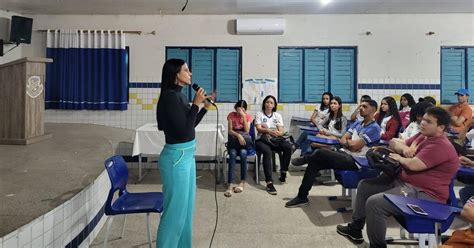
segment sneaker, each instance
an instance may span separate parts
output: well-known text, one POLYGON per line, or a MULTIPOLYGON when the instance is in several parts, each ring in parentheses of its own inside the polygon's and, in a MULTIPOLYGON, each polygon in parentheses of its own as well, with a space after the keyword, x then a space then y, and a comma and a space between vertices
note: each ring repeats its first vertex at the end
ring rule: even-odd
POLYGON ((281 174, 279 178, 279 181, 282 183, 286 183, 286 179, 287 173, 285 172, 281 172, 281 174))
POLYGON ((297 166, 301 166, 308 163, 307 162, 306 156, 302 156, 300 157, 294 158, 291 160, 291 164, 297 166))
POLYGON ((266 185, 266 189, 269 194, 273 195, 277 195, 277 192, 273 184, 274 183, 269 183, 266 185))
POLYGON ((352 228, 350 222, 347 226, 341 225, 337 225, 337 233, 348 238, 348 239, 356 244, 360 244, 363 243, 364 240, 362 234, 362 232, 363 231, 352 228))
POLYGON ((286 201, 285 207, 289 208, 302 207, 309 205, 309 200, 307 198, 303 199, 300 199, 298 196, 289 201, 287 203, 286 201))

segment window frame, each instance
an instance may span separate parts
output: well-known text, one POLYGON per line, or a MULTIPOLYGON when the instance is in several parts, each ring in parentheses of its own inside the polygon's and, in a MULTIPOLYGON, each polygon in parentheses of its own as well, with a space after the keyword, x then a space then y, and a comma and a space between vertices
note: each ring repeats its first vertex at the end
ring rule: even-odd
POLYGON ((352 101, 344 101, 344 103, 352 104, 353 103, 357 103, 358 79, 357 75, 358 67, 358 46, 279 46, 278 49, 278 96, 279 102, 284 103, 317 103, 321 101, 312 102, 305 99, 305 93, 306 87, 305 78, 305 49, 323 49, 328 51, 328 89, 327 91, 331 92, 332 85, 331 80, 331 49, 344 49, 353 50, 354 58, 354 67, 353 71, 354 81, 352 85, 354 89, 352 101), (280 101, 281 97, 280 84, 281 83, 280 78, 281 78, 280 71, 280 53, 281 49, 296 49, 302 51, 302 91, 301 93, 302 97, 302 101, 280 101))
MULTIPOLYGON (((443 96, 443 49, 460 49, 464 50, 464 59, 463 63, 464 71, 464 82, 461 82, 461 88, 465 88, 469 91, 474 90, 473 86, 470 90, 469 83, 469 79, 468 60, 469 58, 468 53, 468 49, 474 49, 474 46, 442 46, 441 45, 439 54, 440 54, 440 61, 439 65, 440 71, 440 100, 441 104, 448 105, 452 105, 457 103, 457 101, 453 102, 449 102, 444 99, 443 96)), ((474 96, 473 98, 469 98, 469 100, 468 104, 470 104, 474 103, 474 96)), ((474 75, 472 79, 474 82, 474 75)))
MULTIPOLYGON (((213 57, 212 88, 211 92, 217 90, 217 51, 220 49, 235 50, 239 51, 238 60, 237 91, 237 95, 235 100, 220 100, 217 94, 217 102, 222 103, 233 103, 241 99, 242 95, 242 86, 243 88, 242 79, 242 46, 227 46, 223 47, 217 46, 165 46, 165 62, 168 57, 168 49, 177 49, 188 50, 188 61, 186 61, 191 72, 193 72, 192 53, 193 49, 200 49, 213 50, 213 57)), ((187 87, 187 92, 188 100, 192 102, 192 97, 194 96, 193 91, 191 87, 187 87)), ((209 91, 208 94, 212 94, 209 91)))

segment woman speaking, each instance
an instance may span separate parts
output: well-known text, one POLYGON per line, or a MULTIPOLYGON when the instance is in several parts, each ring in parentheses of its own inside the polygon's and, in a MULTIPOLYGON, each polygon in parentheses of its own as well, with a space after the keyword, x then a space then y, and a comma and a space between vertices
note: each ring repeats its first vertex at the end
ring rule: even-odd
POLYGON ((183 87, 191 84, 191 72, 183 59, 169 59, 164 64, 162 73, 161 94, 157 106, 157 115, 158 129, 164 131, 166 143, 160 155, 158 165, 163 184, 164 204, 164 210, 159 225, 157 237, 157 247, 165 248, 182 247, 192 247, 192 222, 195 199, 196 178, 195 153, 195 128, 206 113, 210 105, 209 101, 203 101, 211 97, 205 96, 205 92, 201 87, 196 93, 191 105, 186 96, 181 92, 183 87), (199 112, 199 105, 204 102, 204 107, 199 112))

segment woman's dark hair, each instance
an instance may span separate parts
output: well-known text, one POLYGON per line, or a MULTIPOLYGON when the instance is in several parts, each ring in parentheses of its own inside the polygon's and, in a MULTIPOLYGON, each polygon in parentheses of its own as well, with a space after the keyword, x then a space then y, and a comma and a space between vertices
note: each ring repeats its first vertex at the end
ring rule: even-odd
POLYGON ((244 100, 239 100, 239 102, 238 100, 234 106, 234 109, 238 108, 236 107, 241 107, 245 109, 246 111, 247 109, 247 102, 244 100))
POLYGON ((262 103, 262 110, 265 114, 265 102, 270 98, 272 98, 274 101, 275 105, 273 109, 272 108, 272 112, 276 112, 277 108, 277 104, 278 104, 276 99, 275 97, 271 95, 267 95, 264 99, 262 103))
POLYGON ((390 116, 391 116, 396 119, 398 123, 398 127, 397 130, 399 130, 401 126, 401 120, 397 106, 396 102, 394 98, 390 96, 389 96, 382 98, 382 101, 386 101, 389 107, 389 110, 386 112, 382 111, 382 107, 380 107, 379 114, 377 120, 376 120, 379 125, 380 125, 383 119, 384 118, 390 116))
POLYGON ((330 92, 324 92, 322 95, 321 102, 319 110, 322 111, 329 108, 330 102, 333 98, 333 94, 330 92), (324 103, 323 99, 325 95, 328 95, 329 97, 329 104, 328 106, 324 105, 324 103))
POLYGON ((402 95, 400 99, 400 103, 399 110, 402 110, 403 108, 402 103, 401 105, 401 100, 403 97, 408 100, 408 105, 410 108, 416 104, 416 103, 412 95, 408 93, 406 93, 402 95))
POLYGON ((436 101, 433 97, 429 96, 428 96, 421 98, 421 97, 417 100, 420 102, 427 101, 431 103, 435 106, 436 105, 436 101))
POLYGON ((425 110, 426 114, 430 115, 436 118, 437 120, 437 126, 444 125, 445 129, 444 127, 445 132, 449 127, 451 121, 451 117, 449 113, 444 109, 440 107, 431 107, 425 110))
POLYGON ((177 88, 178 86, 176 83, 176 78, 177 74, 181 71, 181 67, 185 64, 185 61, 181 59, 174 59, 174 58, 166 61, 164 65, 163 64, 162 75, 161 86, 161 90, 164 91, 177 88))
POLYGON ((336 96, 334 96, 332 100, 333 100, 337 101, 340 106, 339 110, 337 112, 336 116, 333 115, 335 114, 333 111, 329 110, 330 114, 329 115, 328 121, 327 119, 323 126, 326 128, 328 128, 330 121, 334 119, 336 120, 335 126, 334 126, 337 130, 342 131, 342 115, 343 117, 342 110, 342 101, 340 97, 336 96))
POLYGON ((411 108, 410 113, 410 122, 414 122, 417 121, 417 117, 420 116, 422 117, 425 113, 427 108, 434 106, 430 103, 431 102, 425 101, 417 103, 411 108))

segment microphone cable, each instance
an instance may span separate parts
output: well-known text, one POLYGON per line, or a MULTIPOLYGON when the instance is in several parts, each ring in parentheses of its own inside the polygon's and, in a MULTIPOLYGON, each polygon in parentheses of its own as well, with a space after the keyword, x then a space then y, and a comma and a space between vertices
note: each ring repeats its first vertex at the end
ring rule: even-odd
MULTIPOLYGON (((216 159, 215 170, 215 181, 214 194, 216 210, 216 219, 214 228, 212 236, 210 241, 209 248, 211 248, 216 231, 217 230, 218 222, 219 211, 217 197, 217 187, 219 174, 218 176, 218 170, 217 166, 219 166, 218 146, 219 134, 219 110, 216 103, 212 105, 216 108, 217 117, 216 120, 216 125, 215 152, 216 159)), ((227 158, 222 158, 225 159, 227 158)))

